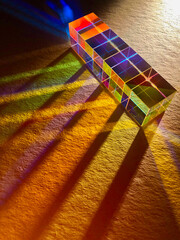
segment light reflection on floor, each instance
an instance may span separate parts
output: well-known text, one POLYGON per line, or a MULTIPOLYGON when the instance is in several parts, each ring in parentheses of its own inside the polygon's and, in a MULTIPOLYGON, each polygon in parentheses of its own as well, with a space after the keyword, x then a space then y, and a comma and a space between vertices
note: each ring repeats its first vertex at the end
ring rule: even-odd
MULTIPOLYGON (((180 235, 177 226, 180 222, 180 190, 179 171, 172 151, 167 144, 167 140, 179 147, 179 137, 178 106, 179 92, 158 125, 155 121, 141 132, 138 127, 117 104, 113 99, 99 84, 70 51, 65 51, 64 46, 58 45, 6 58, 2 62, 8 64, 8 61, 14 64, 17 69, 20 64, 28 58, 33 62, 36 58, 43 63, 41 67, 36 63, 24 67, 22 72, 7 74, 2 78, 1 87, 7 87, 8 93, 0 99, 0 110, 1 116, 0 127, 1 131, 0 140, 1 145, 0 152, 1 157, 0 164, 0 239, 26 240, 39 239, 81 240, 89 235, 88 240, 96 239, 111 240, 123 239, 154 240, 178 240, 180 235), (49 60, 61 55, 64 51, 63 58, 50 65, 46 64, 49 60), (24 90, 16 92, 23 84, 24 90), (11 90, 17 93, 11 95, 11 90)), ((157 61, 150 53, 146 53, 153 65, 161 69, 175 87, 179 89, 179 84, 176 79, 178 75, 178 61, 171 56, 171 51, 176 53, 177 36, 178 20, 177 15, 171 15, 173 7, 169 5, 170 1, 162 0, 160 6, 158 1, 138 1, 137 5, 132 1, 118 1, 108 9, 107 13, 102 9, 102 14, 109 25, 115 24, 113 17, 118 8, 119 22, 126 21, 120 27, 126 30, 128 24, 137 24, 140 18, 135 19, 130 15, 132 8, 136 16, 143 14, 142 8, 148 12, 148 5, 151 10, 141 30, 144 37, 148 28, 146 24, 152 20, 152 29, 148 34, 153 43, 146 38, 141 48, 149 44, 157 47, 157 61), (172 45, 164 44, 163 39, 156 42, 152 31, 162 25, 167 27, 170 15, 173 26, 169 25, 168 30, 165 35, 165 44, 170 40, 172 45), (157 16, 161 21, 156 23, 150 18, 158 13, 165 13, 157 16), (165 58, 166 68, 161 63, 160 58, 165 58), (122 8, 122 19, 119 13, 122 8), (168 33, 175 34, 168 37, 168 33)), ((137 34, 135 44, 137 48, 142 36, 137 34)), ((127 33, 127 37, 132 38, 135 33, 131 34, 132 28, 127 33)))

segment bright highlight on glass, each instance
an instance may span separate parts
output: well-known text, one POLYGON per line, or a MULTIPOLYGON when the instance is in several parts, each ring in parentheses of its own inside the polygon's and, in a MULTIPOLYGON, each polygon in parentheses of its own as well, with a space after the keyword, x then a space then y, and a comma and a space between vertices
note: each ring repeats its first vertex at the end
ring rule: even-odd
POLYGON ((71 45, 75 52, 81 57, 88 67, 96 76, 98 80, 104 84, 115 97, 125 108, 130 115, 134 118, 139 125, 143 126, 160 114, 168 107, 176 91, 165 79, 161 76, 139 55, 118 36, 97 16, 93 13, 91 13, 70 23, 69 24, 70 37, 71 45))

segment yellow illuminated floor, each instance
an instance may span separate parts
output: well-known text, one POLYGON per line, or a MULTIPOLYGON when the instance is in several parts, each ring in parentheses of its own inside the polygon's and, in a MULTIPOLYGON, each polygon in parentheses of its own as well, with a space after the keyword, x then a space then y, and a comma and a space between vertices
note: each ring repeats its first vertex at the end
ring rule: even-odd
MULTIPOLYGON (((141 129, 126 113, 123 109, 86 68, 81 61, 70 48, 69 43, 65 42, 17 53, 2 56, 0 60, 1 79, 0 84, 0 231, 0 239, 5 240, 152 240, 180 240, 180 234, 180 137, 179 104, 180 96, 178 92, 164 115, 154 121, 146 129, 141 129)), ((98 15, 154 67, 179 91, 179 67, 177 54, 178 50, 178 34, 177 19, 172 17, 168 23, 163 16, 163 10, 172 14, 173 8, 167 7, 167 1, 148 1, 143 5, 143 0, 136 2, 129 0, 125 1, 114 1, 111 7, 109 4, 107 14, 103 6, 98 15), (131 24, 135 24, 133 28, 129 28, 131 24), (141 28, 142 18, 144 23, 141 28), (116 22, 122 22, 121 26, 116 22)), ((9 22, 13 20, 3 15, 9 22)))

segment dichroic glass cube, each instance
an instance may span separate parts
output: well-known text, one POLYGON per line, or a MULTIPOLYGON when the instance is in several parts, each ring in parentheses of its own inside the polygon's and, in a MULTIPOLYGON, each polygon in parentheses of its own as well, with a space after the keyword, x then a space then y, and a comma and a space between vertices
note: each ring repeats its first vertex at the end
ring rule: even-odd
POLYGON ((87 15, 69 23, 70 41, 73 49, 83 60, 90 71, 92 71, 96 77, 114 96, 125 108, 130 115, 134 118, 139 125, 144 126, 154 118, 163 112, 164 112, 170 103, 176 91, 162 76, 158 73, 138 54, 129 46, 115 33, 94 13, 91 13, 87 15))

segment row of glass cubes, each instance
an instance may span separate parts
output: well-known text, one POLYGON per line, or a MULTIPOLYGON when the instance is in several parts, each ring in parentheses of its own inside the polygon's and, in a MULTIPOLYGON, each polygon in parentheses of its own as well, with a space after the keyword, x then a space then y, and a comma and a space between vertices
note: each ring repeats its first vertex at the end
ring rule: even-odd
POLYGON ((145 125, 154 118, 165 110, 170 103, 176 91, 162 76, 153 69, 150 65, 107 26, 98 16, 92 13, 70 23, 69 24, 70 37, 71 45, 74 50, 83 60, 89 69, 94 73, 96 77, 115 97, 123 105, 127 111, 136 121, 141 126, 145 125))

